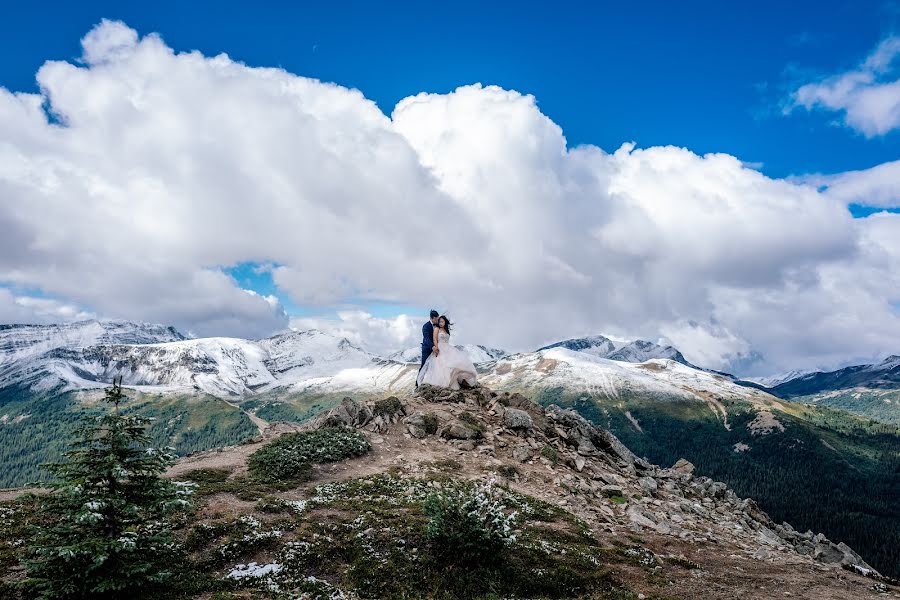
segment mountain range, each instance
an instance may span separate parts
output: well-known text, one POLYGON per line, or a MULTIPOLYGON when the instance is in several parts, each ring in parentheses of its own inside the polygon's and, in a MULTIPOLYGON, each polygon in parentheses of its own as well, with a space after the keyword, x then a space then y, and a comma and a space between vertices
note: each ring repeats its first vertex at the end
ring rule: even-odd
MULTIPOLYGON (((880 421, 852 414, 853 406, 837 406, 833 398, 878 397, 880 404, 896 411, 897 369, 892 361, 829 373, 802 374, 770 389, 756 383, 751 388, 729 375, 695 367, 676 348, 639 340, 623 343, 599 335, 562 341, 531 352, 511 353, 482 346, 463 346, 477 364, 480 381, 500 392, 519 392, 545 405, 555 404, 572 409, 618 436, 632 451, 656 464, 670 464, 683 457, 695 464, 699 472, 730 484, 740 495, 754 497, 773 518, 828 534, 831 539, 846 541, 883 573, 899 575, 890 565, 900 565, 900 519, 895 500, 900 494, 900 432, 888 417, 880 421)), ((81 416, 99 411, 98 400, 113 377, 122 377, 132 399, 126 408, 156 417, 150 433, 156 443, 174 446, 181 455, 232 444, 254 437, 272 421, 302 422, 349 396, 366 400, 410 393, 418 367, 418 347, 383 356, 320 330, 291 331, 260 340, 229 338, 187 339, 171 327, 123 322, 84 322, 53 326, 0 325, 0 462, 6 467, 0 475, 0 486, 20 485, 44 477, 39 464, 59 457, 81 416)))

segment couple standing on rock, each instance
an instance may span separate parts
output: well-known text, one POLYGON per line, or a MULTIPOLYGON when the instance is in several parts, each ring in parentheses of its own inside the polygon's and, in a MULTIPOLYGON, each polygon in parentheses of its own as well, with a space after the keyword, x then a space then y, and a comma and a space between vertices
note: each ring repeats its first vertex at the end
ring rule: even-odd
POLYGON ((440 314, 434 310, 430 310, 430 320, 423 325, 422 358, 420 367, 415 386, 426 385, 454 389, 459 389, 463 387, 475 387, 477 379, 477 375, 475 367, 467 353, 450 344, 450 330, 451 324, 446 316, 440 314))

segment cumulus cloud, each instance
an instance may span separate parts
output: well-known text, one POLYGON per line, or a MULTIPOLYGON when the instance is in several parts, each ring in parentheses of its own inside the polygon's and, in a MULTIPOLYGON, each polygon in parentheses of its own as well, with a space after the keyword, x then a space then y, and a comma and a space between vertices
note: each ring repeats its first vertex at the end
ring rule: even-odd
POLYGON ((83 310, 72 304, 54 299, 15 294, 7 288, 0 288, 0 323, 34 323, 45 324, 88 319, 96 317, 91 313, 83 310))
POLYGON ((323 309, 380 301, 439 308, 458 324, 454 341, 525 350, 569 336, 603 332, 625 338, 672 339, 691 361, 717 368, 741 367, 763 373, 896 352, 900 318, 895 308, 900 215, 880 215, 853 221, 841 193, 823 193, 810 183, 767 178, 735 157, 723 154, 697 155, 684 148, 623 145, 612 153, 591 145, 569 148, 561 128, 539 110, 534 97, 492 86, 468 85, 448 94, 422 94, 401 100, 388 118, 360 92, 274 69, 248 67, 226 57, 174 52, 158 35, 140 36, 122 23, 105 21, 83 38, 83 63, 46 62, 38 73, 41 94, 19 94, 0 89, 0 248, 0 282, 42 291, 104 316, 170 323, 196 335, 263 336, 287 327, 320 327, 379 351, 415 344, 424 314, 382 319, 363 311, 340 310, 335 318, 289 318, 277 299, 246 291, 222 269, 241 263, 271 264, 272 282, 295 303, 323 309))
POLYGON ((293 317, 290 322, 291 328, 300 330, 317 329, 349 340, 356 345, 376 353, 385 354, 417 345, 421 342, 421 328, 428 316, 402 314, 391 318, 377 317, 363 310, 338 310, 335 318, 325 317, 293 317))
POLYGON ((893 207, 900 206, 900 160, 880 164, 866 170, 849 171, 832 175, 816 175, 801 177, 799 181, 827 189, 828 195, 842 203, 855 203, 880 207, 893 207))
POLYGON ((897 58, 900 54, 900 37, 890 36, 881 42, 865 60, 854 69, 805 84, 794 91, 785 110, 789 112, 795 108, 802 107, 808 110, 819 109, 841 113, 844 124, 870 137, 884 135, 900 126, 900 79, 898 79, 897 58))

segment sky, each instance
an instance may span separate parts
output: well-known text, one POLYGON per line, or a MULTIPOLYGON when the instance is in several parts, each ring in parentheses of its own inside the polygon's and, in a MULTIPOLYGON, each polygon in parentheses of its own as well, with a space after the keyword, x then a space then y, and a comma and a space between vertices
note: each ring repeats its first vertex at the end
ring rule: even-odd
POLYGON ((415 345, 423 314, 433 307, 450 314, 458 341, 525 351, 562 338, 597 333, 675 343, 693 363, 747 375, 765 375, 796 368, 832 368, 900 352, 900 3, 890 2, 697 3, 682 3, 392 3, 47 3, 4 7, 0 27, 0 264, 0 322, 46 322, 98 317, 164 322, 193 335, 265 336, 289 327, 326 329, 380 352, 415 345))

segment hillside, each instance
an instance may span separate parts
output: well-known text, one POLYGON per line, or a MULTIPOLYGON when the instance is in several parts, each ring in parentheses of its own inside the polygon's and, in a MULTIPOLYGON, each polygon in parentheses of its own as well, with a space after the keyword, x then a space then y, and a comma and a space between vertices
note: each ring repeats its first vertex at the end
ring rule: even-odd
POLYGON ((845 410, 878 421, 900 425, 900 356, 891 356, 878 363, 853 366, 829 372, 806 372, 786 379, 771 387, 771 393, 792 401, 845 410))
POLYGON ((669 464, 682 456, 697 465, 699 472, 726 482, 739 493, 754 498, 777 519, 787 520, 800 527, 818 529, 857 548, 875 565, 900 576, 900 516, 895 499, 900 496, 900 431, 896 426, 872 422, 843 411, 787 402, 758 389, 743 387, 716 373, 695 370, 673 361, 655 360, 640 364, 615 362, 559 347, 547 351, 519 355, 495 362, 482 376, 482 381, 498 389, 527 393, 543 404, 555 403, 573 408, 593 422, 608 428, 637 454, 659 464, 669 464))
MULTIPOLYGON (((544 409, 521 396, 481 389, 458 393, 426 387, 418 396, 361 402, 349 398, 303 427, 273 426, 251 443, 181 459, 168 476, 199 483, 193 508, 176 523, 184 554, 171 585, 146 594, 176 598, 247 598, 251 597, 358 598, 412 597, 433 598, 520 597, 636 599, 646 598, 770 599, 773 595, 817 599, 900 597, 896 583, 878 576, 850 547, 770 519, 752 500, 741 498, 724 484, 698 475, 686 460, 664 469, 637 458, 609 432, 556 405, 544 409), (510 530, 502 547, 496 548, 488 561, 460 568, 430 536, 428 505, 435 497, 480 497, 480 505, 508 523, 510 530), (319 446, 351 436, 361 432, 363 456, 317 465, 301 480, 265 478, 294 447, 282 442, 287 431, 318 432, 319 446), (265 446, 269 462, 255 463, 247 459, 265 446)), ((13 568, 12 540, 24 535, 33 500, 24 499, 1 506, 0 563, 7 586, 22 575, 13 568)))
MULTIPOLYGON (((611 430, 639 455, 664 465, 683 457, 697 465, 698 472, 724 481, 744 496, 753 497, 776 518, 848 542, 878 568, 897 577, 900 560, 900 514, 893 499, 900 496, 900 437, 896 426, 869 421, 822 405, 787 402, 760 389, 743 386, 728 376, 664 358, 633 362, 600 357, 590 349, 602 346, 600 338, 585 338, 575 351, 562 344, 544 351, 506 355, 479 363, 480 380, 500 391, 521 392, 545 404, 558 403, 611 430)), ((0 486, 17 486, 46 477, 38 465, 56 459, 72 433, 79 416, 94 411, 99 392, 115 374, 123 376, 133 398, 127 409, 158 417, 151 432, 156 443, 172 445, 181 455, 241 442, 253 436, 268 422, 302 422, 335 405, 347 394, 364 401, 391 395, 404 396, 412 390, 418 364, 380 357, 339 338, 319 331, 291 332, 256 341, 222 338, 161 341, 138 326, 143 343, 125 344, 116 336, 97 344, 98 335, 69 335, 61 348, 16 342, 17 354, 1 363, 7 385, 0 387, 0 459, 6 467, 0 474, 0 486)), ((150 328, 164 336, 167 328, 150 328)), ((29 337, 16 330, 17 341, 29 337)))

